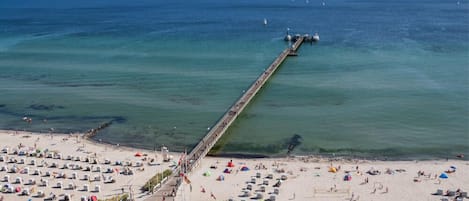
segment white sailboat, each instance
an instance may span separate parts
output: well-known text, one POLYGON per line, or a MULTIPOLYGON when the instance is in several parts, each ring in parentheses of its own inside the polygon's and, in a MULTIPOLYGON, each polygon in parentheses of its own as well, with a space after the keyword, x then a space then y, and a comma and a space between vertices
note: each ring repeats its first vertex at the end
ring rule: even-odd
POLYGON ((264 24, 265 27, 268 23, 266 18, 265 17, 263 22, 264 24))

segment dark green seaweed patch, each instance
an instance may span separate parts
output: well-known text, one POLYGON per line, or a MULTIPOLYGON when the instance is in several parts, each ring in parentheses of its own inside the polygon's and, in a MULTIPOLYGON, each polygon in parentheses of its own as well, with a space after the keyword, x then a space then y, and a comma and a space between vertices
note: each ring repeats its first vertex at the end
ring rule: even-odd
POLYGON ((34 104, 33 104, 28 107, 29 108, 35 110, 42 110, 51 111, 57 109, 62 109, 66 108, 64 106, 56 105, 52 104, 52 105, 34 104))
POLYGON ((301 144, 302 138, 299 134, 294 134, 287 143, 288 147, 287 150, 288 148, 287 154, 289 155, 295 148, 296 147, 301 144))

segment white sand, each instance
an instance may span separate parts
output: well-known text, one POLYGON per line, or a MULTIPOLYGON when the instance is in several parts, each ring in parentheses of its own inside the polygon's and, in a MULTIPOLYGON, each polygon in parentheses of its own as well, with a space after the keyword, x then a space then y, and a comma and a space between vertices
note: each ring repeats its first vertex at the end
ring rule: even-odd
MULTIPOLYGON (((20 177, 24 180, 22 184, 11 184, 15 187, 19 186, 23 189, 26 188, 44 191, 47 199, 51 192, 62 198, 64 197, 58 195, 68 194, 73 195, 71 200, 80 200, 81 196, 95 195, 100 199, 108 198, 116 195, 122 193, 122 187, 128 193, 132 189, 136 198, 143 199, 146 195, 141 193, 140 189, 146 181, 157 173, 170 168, 171 163, 163 163, 160 151, 156 154, 152 151, 144 150, 100 144, 65 134, 54 134, 52 138, 50 134, 35 134, 27 132, 4 131, 0 130, 0 150, 8 146, 10 154, 0 153, 0 156, 17 159, 15 160, 19 161, 24 158, 26 164, 12 163, 8 163, 8 160, 0 163, 0 168, 6 166, 11 169, 15 165, 20 169, 29 168, 29 174, 11 173, 0 171, 0 184, 4 186, 7 182, 3 181, 5 175, 10 175, 10 183, 14 183, 16 178, 20 177), (21 144, 34 150, 34 146, 42 150, 47 149, 57 151, 65 158, 69 155, 82 157, 82 161, 46 158, 41 158, 13 155, 11 153, 14 148, 21 144), (133 163, 132 169, 135 175, 125 175, 117 173, 103 173, 108 168, 123 170, 123 166, 117 166, 113 164, 115 161, 128 161, 133 163), (35 169, 41 170, 43 176, 48 170, 52 173, 65 173, 67 177, 71 177, 73 172, 78 173, 78 179, 46 177, 38 175, 32 175, 35 169), (92 167, 95 171, 98 165, 101 167, 101 172, 65 169, 61 169, 63 164, 72 164, 92 167), (142 167, 136 167, 136 161, 142 161, 143 157, 135 157, 134 154, 139 151, 143 154, 148 154, 148 158, 156 158, 155 164, 149 166, 148 161, 144 162, 142 167), (58 164, 58 168, 38 167, 29 163, 34 159, 38 165, 43 159, 49 166, 54 162, 58 164), (53 188, 60 180, 63 184, 66 189, 70 183, 76 184, 77 189, 71 190, 53 188), (87 157, 95 157, 95 152, 100 164, 93 164, 83 161, 87 157), (93 182, 82 180, 86 173, 92 178, 97 177, 101 177, 101 181, 93 181, 93 182), (115 183, 105 184, 103 179, 103 175, 106 177, 112 176, 116 181, 115 183), (43 187, 39 185, 41 179, 48 179, 49 187, 43 187), (31 178, 35 179, 37 185, 26 185, 31 178), (92 192, 97 184, 101 186, 101 192, 92 192), (89 185, 90 191, 86 192, 82 190, 85 184, 89 185), (104 164, 105 159, 109 159, 112 164, 104 164), (143 172, 140 168, 144 168, 143 172)), ((35 198, 31 196, 20 197, 18 193, 8 194, 0 193, 0 197, 4 195, 4 201, 17 200, 26 200, 31 197, 34 200, 42 200, 45 198, 35 198)), ((177 159, 178 155, 173 157, 177 159)))
MULTIPOLYGON (((266 192, 260 192, 264 198, 268 198, 274 190, 273 184, 284 174, 288 177, 279 188, 279 193, 276 197, 278 201, 295 200, 350 200, 353 194, 355 200, 402 200, 439 200, 445 196, 430 195, 438 189, 455 191, 459 188, 463 191, 469 191, 469 162, 460 160, 438 161, 354 161, 339 160, 331 163, 333 167, 342 167, 337 173, 328 172, 331 162, 323 159, 305 158, 285 159, 233 159, 235 166, 230 174, 222 173, 230 159, 208 157, 203 160, 202 165, 189 175, 191 185, 185 184, 179 189, 176 200, 187 201, 203 201, 216 200, 210 197, 212 193, 219 200, 252 200, 264 180, 270 183, 266 187, 266 192), (239 197, 247 186, 247 181, 251 181, 254 177, 256 181, 249 197, 239 197), (435 179, 434 177, 449 169, 453 165, 457 167, 456 172, 448 174, 449 179, 435 179), (373 176, 365 173, 372 168, 381 171, 381 174, 373 176), (344 181, 345 171, 351 171, 352 181, 344 181), (417 171, 424 171, 426 175, 431 174, 430 178, 422 176, 417 177, 417 171), (402 169, 406 172, 385 173, 388 168, 392 170, 402 169), (238 170, 244 165, 250 167, 250 171, 242 171, 238 170), (262 164, 266 169, 255 170, 256 165, 262 164), (224 175, 224 181, 216 181, 219 175, 224 175), (212 176, 202 176, 205 171, 210 171, 212 176), (268 174, 273 174, 273 179, 265 179, 268 174), (257 172, 261 173, 261 178, 255 178, 257 172), (213 164, 218 169, 210 169, 213 164), (358 165, 360 174, 355 170, 358 165), (363 185, 367 177, 369 182, 363 185), (278 173, 282 168, 285 173, 278 173), (202 187, 207 192, 201 193, 202 187), (413 180, 418 178, 419 182, 413 180)), ((58 195, 69 194, 73 195, 72 200, 78 200, 82 196, 96 195, 100 198, 107 198, 121 193, 121 188, 128 192, 131 184, 138 201, 146 198, 139 190, 142 185, 157 172, 168 169, 171 164, 162 162, 162 157, 160 153, 156 156, 158 165, 150 166, 144 163, 145 171, 138 171, 138 167, 133 166, 134 175, 130 176, 115 173, 103 174, 107 177, 111 175, 118 181, 112 184, 104 184, 102 180, 92 182, 80 180, 85 173, 93 177, 104 175, 99 172, 88 172, 80 170, 59 169, 66 163, 92 167, 91 163, 45 158, 37 158, 0 153, 0 156, 6 156, 18 160, 25 159, 25 164, 0 162, 0 167, 5 166, 12 168, 14 164, 21 169, 29 167, 29 174, 11 173, 0 171, 0 184, 7 184, 3 180, 4 175, 10 175, 10 183, 14 181, 16 177, 23 177, 25 184, 12 184, 19 187, 45 191, 47 197, 52 192, 58 195), (57 173, 62 172, 69 177, 76 171, 79 179, 58 179, 31 175, 36 168, 41 170, 43 175, 48 171, 57 173), (28 165, 31 159, 35 159, 38 165, 42 159, 50 165, 54 162, 58 163, 59 168, 38 167, 33 165, 28 165), (38 184, 41 179, 48 179, 49 187, 41 187, 37 185, 25 185, 30 178, 34 178, 38 184), (66 188, 69 183, 74 183, 79 189, 71 190, 52 188, 61 180, 66 188), (92 191, 95 185, 100 185, 102 191, 98 193, 78 191, 87 183, 92 191)), ((61 153, 64 158, 68 155, 79 156, 83 158, 96 155, 103 170, 109 167, 122 170, 122 166, 117 166, 102 164, 106 158, 112 161, 141 161, 142 157, 138 158, 133 155, 138 151, 155 158, 155 153, 147 150, 143 150, 99 144, 78 138, 79 142, 69 135, 54 135, 52 139, 49 134, 37 134, 9 131, 0 131, 0 149, 10 146, 10 151, 20 143, 27 147, 34 147, 35 143, 37 148, 55 150, 61 153)), ((33 199, 42 200, 44 198, 22 197, 17 193, 9 194, 0 194, 4 197, 4 201, 33 199)))
POLYGON ((455 191, 459 188, 463 191, 469 191, 469 162, 460 160, 440 161, 348 161, 342 160, 331 163, 334 167, 342 166, 337 173, 328 172, 331 162, 323 160, 310 160, 306 163, 304 159, 233 159, 235 165, 231 174, 225 174, 223 171, 230 159, 226 158, 213 158, 207 157, 199 168, 189 176, 191 184, 184 184, 178 193, 176 200, 203 201, 216 200, 211 197, 211 193, 219 200, 227 200, 231 198, 235 200, 252 200, 260 187, 263 180, 269 180, 265 193, 261 193, 265 199, 269 198, 274 189, 273 184, 281 175, 285 175, 289 178, 283 182, 279 188, 279 194, 275 196, 279 201, 294 200, 306 201, 311 200, 350 200, 353 194, 355 200, 441 200, 444 196, 430 195, 438 189, 455 191), (247 186, 247 182, 254 178, 257 172, 261 173, 261 178, 255 179, 257 184, 253 184, 252 197, 239 197, 247 186), (453 165, 457 167, 457 171, 448 175, 449 179, 435 179, 435 174, 439 175, 453 165), (372 168, 381 171, 381 174, 373 176, 365 173, 372 168), (345 171, 351 171, 352 181, 344 181, 345 171), (387 168, 393 170, 402 169, 406 172, 395 172, 391 174, 386 173, 387 168), (262 163, 267 169, 256 170, 255 165, 262 163), (422 176, 417 177, 418 171, 423 171, 426 175, 431 174, 430 178, 422 176), (237 171, 244 164, 251 169, 248 171, 237 171), (216 181, 220 174, 224 176, 225 181, 216 181), (269 173, 273 174, 274 179, 264 179, 269 173), (210 171, 212 176, 202 176, 205 171, 210 171), (284 169, 286 173, 276 173, 277 169, 284 169), (210 169, 211 165, 216 165, 218 169, 210 169), (358 165, 360 173, 355 172, 358 165), (272 164, 279 163, 278 168, 272 164), (200 192, 203 187, 206 192, 200 192), (368 178, 368 183, 363 182, 368 178), (419 182, 413 180, 418 178, 419 182), (189 190, 192 185, 192 192, 189 190))

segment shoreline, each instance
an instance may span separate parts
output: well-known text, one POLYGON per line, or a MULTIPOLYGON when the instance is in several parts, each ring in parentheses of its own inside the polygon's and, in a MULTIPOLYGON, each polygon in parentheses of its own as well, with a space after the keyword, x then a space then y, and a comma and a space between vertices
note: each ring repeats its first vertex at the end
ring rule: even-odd
MULTIPOLYGON (((85 140, 89 143, 93 144, 97 146, 104 146, 110 148, 117 148, 130 151, 135 150, 144 150, 150 152, 154 152, 155 150, 145 148, 128 146, 126 145, 120 145, 116 146, 117 144, 113 144, 105 141, 101 141, 93 139, 92 137, 88 137, 86 136, 87 134, 85 133, 81 133, 77 132, 68 134, 64 133, 46 133, 36 132, 26 131, 8 130, 4 130, 0 129, 0 134, 6 133, 9 134, 16 134, 13 132, 18 132, 18 135, 22 134, 41 135, 46 135, 51 136, 49 135, 67 137, 75 136, 79 136, 81 140, 85 140)), ((173 154, 180 154, 180 152, 173 152, 171 151, 168 153, 173 154)))
MULTIPOLYGON (((272 159, 295 158, 309 158, 313 160, 320 161, 357 161, 355 160, 364 161, 393 161, 397 162, 402 161, 443 161, 454 160, 469 161, 469 157, 464 157, 460 158, 456 156, 448 157, 444 158, 432 156, 432 157, 418 158, 420 157, 404 157, 400 158, 392 157, 376 157, 368 156, 370 157, 363 156, 335 154, 317 154, 297 155, 293 155, 281 154, 269 156, 264 154, 246 153, 232 153, 212 154, 209 152, 206 157, 219 158, 225 158, 248 159, 272 159)), ((101 141, 94 139, 94 135, 88 136, 90 135, 86 133, 74 132, 69 134, 61 133, 47 133, 30 131, 10 130, 6 130, 0 129, 0 133, 4 132, 7 133, 15 132, 19 132, 43 135, 55 135, 62 136, 79 135, 82 139, 86 140, 90 143, 94 143, 96 145, 100 145, 110 147, 116 147, 116 144, 111 143, 106 141, 101 141)), ((129 146, 125 144, 121 145, 119 143, 119 148, 129 150, 134 150, 136 149, 150 151, 156 151, 151 149, 143 147, 135 147, 129 146)), ((181 154, 184 152, 174 151, 170 151, 171 154, 181 154)), ((168 144, 167 148, 171 148, 168 144)))
POLYGON ((442 158, 436 157, 430 158, 402 157, 404 158, 384 157, 368 157, 354 156, 342 155, 330 156, 333 154, 320 154, 298 155, 276 155, 272 156, 260 154, 254 154, 234 153, 212 154, 208 153, 206 157, 221 158, 225 158, 248 159, 271 159, 294 158, 311 158, 315 160, 334 161, 344 160, 345 161, 353 161, 357 160, 368 161, 401 161, 445 161, 452 160, 469 161, 469 158, 466 157, 460 158, 454 155, 453 158, 442 158))

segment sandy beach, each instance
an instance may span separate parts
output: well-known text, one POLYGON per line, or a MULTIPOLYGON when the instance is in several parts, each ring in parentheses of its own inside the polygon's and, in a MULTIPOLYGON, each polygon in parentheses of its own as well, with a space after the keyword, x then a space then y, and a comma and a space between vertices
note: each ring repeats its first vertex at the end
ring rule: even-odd
MULTIPOLYGON (((464 160, 396 161, 383 161, 328 159, 309 157, 250 159, 206 157, 195 171, 189 174, 186 181, 178 190, 176 200, 184 201, 233 200, 353 200, 440 200, 444 198, 453 200, 458 192, 467 192, 469 188, 469 162, 464 160), (443 172, 449 178, 439 178, 443 172), (433 195, 440 190, 442 195, 433 195), (445 196, 448 193, 456 195, 445 196)), ((152 151, 99 143, 83 139, 77 134, 37 134, 28 132, 0 131, 0 147, 2 151, 0 155, 0 182, 2 186, 11 185, 15 190, 19 187, 22 191, 11 193, 0 193, 4 201, 17 200, 43 200, 55 194, 60 199, 67 195, 72 195, 71 200, 79 200, 83 196, 95 195, 101 199, 109 198, 132 190, 137 201, 148 198, 147 194, 140 191, 141 186, 156 173, 172 167, 175 162, 163 162, 161 153, 152 151), (51 159, 46 155, 42 158, 22 156, 13 153, 14 149, 19 150, 39 150, 57 153, 51 159), (133 163, 129 167, 134 175, 123 175, 125 165, 115 165, 116 161, 133 163), (45 198, 35 197, 38 191, 44 192, 45 198), (21 192, 25 189, 29 189, 30 195, 22 196, 21 192), (48 180, 48 186, 41 186, 43 180, 48 180), (135 157, 136 152, 143 153, 141 157, 135 157), (91 164, 94 158, 98 159, 97 164, 91 164), (108 183, 110 177, 114 178, 114 183, 108 183), (16 178, 22 178, 21 183, 16 183, 16 178), (156 159, 152 164, 148 163, 152 158, 156 159), (18 168, 15 173, 11 172, 14 167, 18 168), (29 184, 32 178, 36 184, 29 184), (84 192, 85 184, 89 189, 84 192), (92 160, 86 163, 86 157, 92 160), (9 181, 5 181, 5 176, 9 177, 9 181), (82 169, 74 169, 78 165, 82 169), (106 164, 106 159, 112 164, 106 164), (89 179, 83 179, 87 174, 89 179), (62 187, 57 188, 59 182, 62 187), (95 191, 98 185, 99 192, 95 191), (2 152, 7 148, 7 153, 2 152), (75 159, 80 156, 80 161, 75 159), (30 164, 33 159, 35 164, 30 164), (109 169, 111 173, 106 173, 109 169), (71 160, 66 159, 70 156, 71 160), (89 167, 90 171, 85 170, 89 167)), ((169 153, 174 156, 173 161, 179 158, 178 153, 169 153)))
MULTIPOLYGON (((7 193, 0 193, 4 201, 29 200, 43 200, 49 198, 55 194, 58 199, 63 199, 66 194, 70 195, 72 200, 80 200, 82 196, 89 196, 94 195, 101 200, 132 191, 136 200, 142 200, 149 195, 140 191, 143 184, 157 173, 171 168, 174 162, 164 162, 161 153, 152 151, 99 143, 83 139, 80 134, 38 134, 29 132, 11 131, 1 130, 0 135, 0 150, 0 183, 5 190, 9 184, 15 191, 18 187, 21 192, 7 193), (29 151, 36 152, 37 149, 46 154, 42 158, 27 156, 29 151), (25 189, 29 190, 30 195, 20 195, 25 189), (39 190, 46 196, 42 198, 37 197, 39 190), (134 174, 123 174, 126 170, 134 174), (135 156, 136 152, 141 153, 140 157, 135 156), (16 182, 17 178, 21 178, 21 183, 16 182), (53 153, 52 158, 48 158, 49 153, 53 153), (122 165, 116 165, 116 161, 122 163, 122 165), (47 180, 47 186, 41 185, 47 180), (25 151, 24 155, 18 152, 25 151), (9 176, 8 181, 4 178, 9 176), (18 151, 15 155, 14 150, 18 151)), ((178 159, 177 153, 170 153, 174 158, 178 159)))
POLYGON ((288 159, 236 159, 207 157, 199 168, 189 176, 190 184, 186 183, 181 187, 176 200, 206 201, 211 200, 274 200, 297 200, 301 201, 316 200, 438 200, 446 198, 452 201, 456 196, 444 196, 449 190, 457 195, 456 191, 467 192, 469 188, 469 162, 460 160, 438 161, 388 161, 342 160, 331 161, 327 159, 317 159, 310 157, 300 157, 288 159), (441 174, 448 170, 454 170, 451 166, 457 168, 451 173, 445 173, 449 178, 440 178, 441 174), (442 190, 442 195, 433 195, 438 189, 442 190), (228 167, 228 163, 232 160, 234 167, 228 167), (250 170, 243 171, 242 167, 246 167, 250 170), (273 186, 279 182, 278 188, 273 186), (252 190, 247 190, 249 184, 252 190), (348 176, 351 180, 344 180, 348 176), (224 173, 227 168, 229 173, 224 173))

